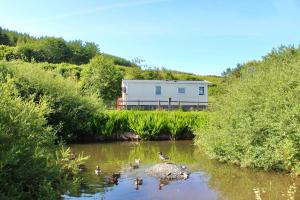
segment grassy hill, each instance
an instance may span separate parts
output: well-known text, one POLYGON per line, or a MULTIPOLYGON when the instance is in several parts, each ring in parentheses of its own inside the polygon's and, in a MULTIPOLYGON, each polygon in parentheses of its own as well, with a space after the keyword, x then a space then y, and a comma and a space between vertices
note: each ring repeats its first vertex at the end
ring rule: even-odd
MULTIPOLYGON (((44 36, 42 37, 33 37, 28 34, 15 31, 0 28, 0 60, 8 62, 17 61, 21 61, 29 63, 39 63, 37 65, 46 70, 52 70, 56 71, 64 77, 70 79, 80 82, 83 76, 82 72, 91 65, 91 60, 96 57, 99 56, 103 57, 110 65, 116 69, 121 79, 157 80, 208 80, 214 84, 209 89, 210 101, 213 102, 216 97, 214 97, 220 93, 220 87, 223 81, 222 77, 212 75, 210 76, 204 76, 172 70, 169 70, 165 68, 146 68, 141 66, 143 61, 140 59, 136 58, 132 61, 113 55, 107 54, 99 51, 98 45, 92 42, 84 42, 80 40, 67 41, 62 38, 44 36)), ((118 82, 114 85, 110 87, 117 91, 122 91, 118 82)), ((110 99, 113 103, 118 95, 113 95, 114 97, 110 99)), ((100 64, 96 64, 95 68, 100 64)))

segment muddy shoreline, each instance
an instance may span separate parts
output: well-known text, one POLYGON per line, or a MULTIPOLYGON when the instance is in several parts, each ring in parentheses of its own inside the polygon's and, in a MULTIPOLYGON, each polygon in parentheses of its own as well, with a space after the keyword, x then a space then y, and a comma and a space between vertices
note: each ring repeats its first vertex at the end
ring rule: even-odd
POLYGON ((126 132, 122 133, 115 133, 110 136, 100 135, 85 135, 80 137, 76 139, 76 141, 70 143, 84 143, 103 142, 122 141, 155 141, 174 140, 190 140, 194 139, 195 135, 191 134, 185 134, 175 137, 177 138, 172 138, 172 136, 167 134, 161 134, 157 136, 149 138, 150 139, 141 139, 137 134, 130 132, 126 132))

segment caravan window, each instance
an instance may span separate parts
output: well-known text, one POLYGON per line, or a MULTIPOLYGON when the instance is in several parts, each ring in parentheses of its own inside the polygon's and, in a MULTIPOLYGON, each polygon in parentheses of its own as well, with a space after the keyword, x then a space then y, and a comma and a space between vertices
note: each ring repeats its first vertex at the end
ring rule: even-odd
POLYGON ((127 92, 127 90, 125 86, 122 87, 122 92, 126 94, 127 92))
POLYGON ((199 87, 199 95, 204 95, 204 87, 200 86, 202 87, 199 87))
POLYGON ((185 88, 178 88, 178 94, 185 94, 185 88))
POLYGON ((161 86, 156 86, 155 89, 155 94, 157 95, 161 95, 161 86))

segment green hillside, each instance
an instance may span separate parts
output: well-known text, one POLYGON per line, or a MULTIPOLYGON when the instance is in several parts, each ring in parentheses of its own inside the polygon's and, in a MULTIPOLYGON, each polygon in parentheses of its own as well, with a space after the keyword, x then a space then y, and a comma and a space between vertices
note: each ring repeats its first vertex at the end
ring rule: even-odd
POLYGON ((92 42, 84 42, 80 40, 71 41, 67 41, 62 38, 52 37, 33 37, 27 34, 0 28, 0 59, 7 62, 18 61, 33 63, 40 63, 37 65, 44 69, 58 71, 64 78, 72 79, 86 85, 85 88, 90 87, 93 93, 102 96, 106 104, 110 105, 114 103, 117 98, 121 95, 121 79, 169 80, 208 80, 214 84, 209 89, 210 101, 213 102, 220 89, 219 86, 222 84, 223 78, 218 76, 204 76, 171 70, 164 68, 146 68, 140 66, 142 62, 138 57, 132 61, 116 56, 100 52, 98 45, 92 42), (102 66, 105 62, 108 71, 112 71, 111 76, 103 80, 100 73, 106 73, 107 71, 101 71, 102 66), (95 88, 109 84, 108 90, 114 91, 112 95, 104 89, 100 92, 95 88), (102 85, 96 84, 96 80, 104 82, 102 85), (89 71, 94 73, 89 73, 88 78, 85 74, 89 71), (110 79, 117 79, 111 82, 110 79), (97 59, 99 62, 95 62, 97 59), (99 57, 101 57, 100 62, 99 57), (88 82, 83 80, 88 80, 88 82))

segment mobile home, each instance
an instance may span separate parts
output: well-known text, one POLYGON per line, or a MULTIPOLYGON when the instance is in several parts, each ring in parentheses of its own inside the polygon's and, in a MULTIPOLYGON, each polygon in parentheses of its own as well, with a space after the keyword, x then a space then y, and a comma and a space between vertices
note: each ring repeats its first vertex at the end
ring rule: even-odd
POLYGON ((211 83, 207 81, 196 81, 162 80, 122 80, 122 97, 117 104, 123 109, 141 108, 144 109, 156 109, 160 108, 167 109, 173 109, 182 108, 186 110, 191 109, 203 109, 207 108, 208 104, 208 87, 211 83))

